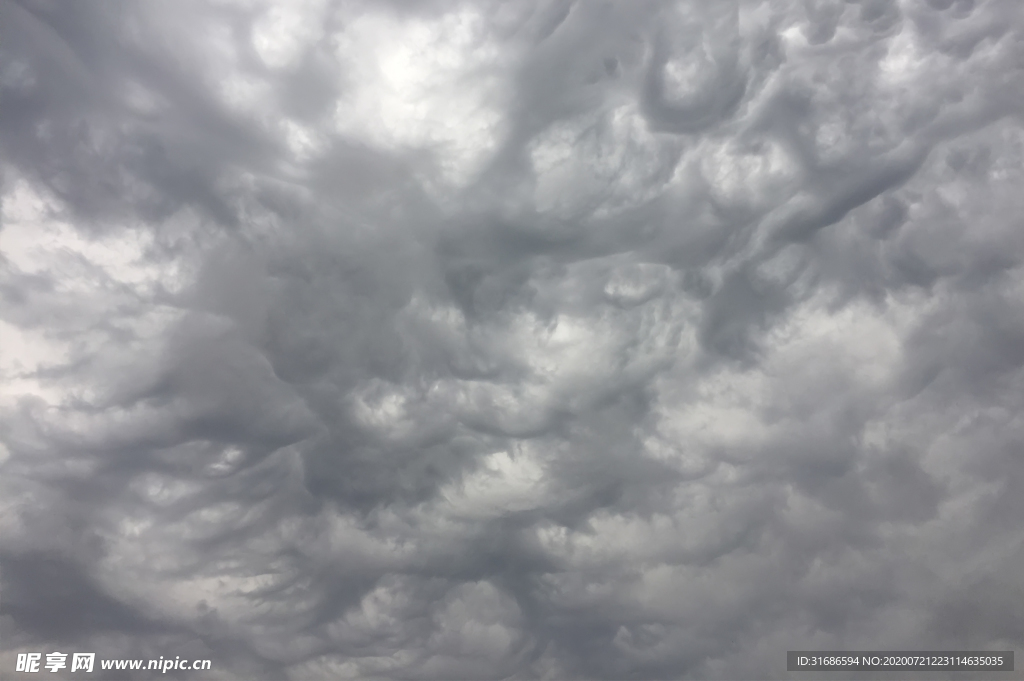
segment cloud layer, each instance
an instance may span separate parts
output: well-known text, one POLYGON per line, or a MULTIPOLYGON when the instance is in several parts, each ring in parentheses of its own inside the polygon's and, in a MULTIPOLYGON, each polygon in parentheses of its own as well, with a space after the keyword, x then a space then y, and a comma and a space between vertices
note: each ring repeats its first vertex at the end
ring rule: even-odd
POLYGON ((10 673, 17 652, 75 649, 110 657, 210 657, 215 679, 784 678, 786 649, 1024 649, 1024 144, 1024 6, 1016 0, 754 0, 655 2, 290 2, 60 3, 4 0, 0 5, 0 254, 0 665, 10 673))

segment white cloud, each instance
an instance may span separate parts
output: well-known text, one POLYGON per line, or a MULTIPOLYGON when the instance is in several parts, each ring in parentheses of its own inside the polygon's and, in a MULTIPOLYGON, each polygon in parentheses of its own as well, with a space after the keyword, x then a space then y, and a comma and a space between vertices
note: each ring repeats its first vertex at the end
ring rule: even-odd
MULTIPOLYGON (((385 11, 359 14, 345 18, 344 28, 332 36, 338 58, 345 65, 349 81, 347 90, 335 108, 335 130, 347 136, 399 151, 427 151, 433 155, 442 182, 465 185, 499 143, 501 119, 493 81, 496 51, 481 14, 468 4, 434 18, 396 16, 385 11)), ((427 187, 438 180, 425 176, 427 187)))

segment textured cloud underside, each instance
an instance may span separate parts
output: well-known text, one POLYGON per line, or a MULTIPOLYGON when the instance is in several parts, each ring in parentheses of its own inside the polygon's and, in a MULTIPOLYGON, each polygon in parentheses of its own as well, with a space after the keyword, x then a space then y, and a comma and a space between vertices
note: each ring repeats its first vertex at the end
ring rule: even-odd
POLYGON ((720 2, 280 2, 67 3, 0 1, 0 297, 0 666, 25 650, 94 650, 102 657, 210 657, 216 679, 783 678, 786 649, 1024 649, 1024 125, 1024 6, 1017 0, 724 0, 720 2))

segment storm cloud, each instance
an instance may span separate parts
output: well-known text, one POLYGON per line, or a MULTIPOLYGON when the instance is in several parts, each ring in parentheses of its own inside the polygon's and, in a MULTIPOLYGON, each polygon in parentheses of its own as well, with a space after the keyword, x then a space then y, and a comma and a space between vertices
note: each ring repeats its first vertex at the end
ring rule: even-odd
POLYGON ((364 1, 67 2, 0 0, 0 669, 11 675, 18 652, 93 651, 101 658, 210 658, 213 668, 188 679, 784 679, 786 649, 1024 650, 1024 5, 1017 0, 364 1))

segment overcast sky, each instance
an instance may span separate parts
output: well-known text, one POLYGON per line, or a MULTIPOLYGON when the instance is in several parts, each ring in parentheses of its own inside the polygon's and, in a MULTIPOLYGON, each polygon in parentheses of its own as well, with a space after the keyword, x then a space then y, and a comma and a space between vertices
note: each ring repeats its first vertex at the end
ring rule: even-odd
POLYGON ((213 671, 179 676, 214 679, 782 679, 787 649, 1024 649, 1024 4, 1020 0, 346 1, 81 2, 0 0, 0 675, 13 674, 17 652, 96 652, 99 658, 211 658, 213 671))

